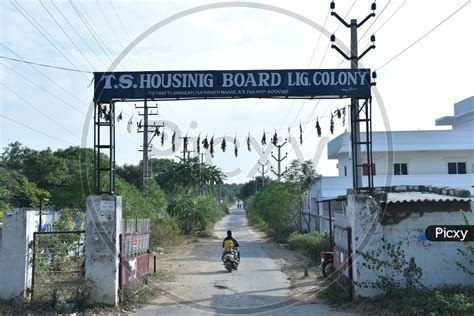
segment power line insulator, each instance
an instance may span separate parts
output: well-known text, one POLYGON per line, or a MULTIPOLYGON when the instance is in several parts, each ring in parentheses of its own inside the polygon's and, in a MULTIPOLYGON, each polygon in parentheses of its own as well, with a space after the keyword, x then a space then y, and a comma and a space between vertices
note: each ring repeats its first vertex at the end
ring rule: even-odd
POLYGON ((375 79, 377 78, 377 74, 376 71, 373 71, 372 74, 372 78, 375 79))
POLYGON ((330 9, 333 10, 335 9, 335 3, 333 0, 330 4, 330 9))
POLYGON ((332 34, 330 38, 331 42, 335 42, 336 38, 334 34, 332 34))
POLYGON ((375 11, 376 9, 376 3, 374 3, 376 2, 372 3, 371 8, 372 11, 375 11))
POLYGON ((370 36, 372 37, 370 38, 371 42, 375 42, 376 39, 374 34, 370 36))

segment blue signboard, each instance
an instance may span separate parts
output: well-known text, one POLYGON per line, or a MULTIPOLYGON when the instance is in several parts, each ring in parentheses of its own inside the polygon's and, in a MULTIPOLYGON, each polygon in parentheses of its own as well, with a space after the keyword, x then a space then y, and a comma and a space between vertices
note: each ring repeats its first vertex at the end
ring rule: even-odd
POLYGON ((367 98, 371 96, 370 69, 329 69, 309 70, 245 70, 211 71, 166 71, 134 72, 94 72, 94 102, 109 102, 115 100, 159 100, 182 99, 266 98, 367 98))

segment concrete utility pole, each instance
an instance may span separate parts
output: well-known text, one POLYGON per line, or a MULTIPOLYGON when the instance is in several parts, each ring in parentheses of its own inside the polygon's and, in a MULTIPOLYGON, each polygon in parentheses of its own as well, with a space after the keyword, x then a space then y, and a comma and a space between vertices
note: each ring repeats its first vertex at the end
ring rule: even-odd
POLYGON ((157 105, 149 107, 145 98, 143 107, 135 107, 138 109, 143 109, 143 113, 139 113, 139 116, 143 116, 143 124, 138 126, 138 132, 143 134, 143 142, 141 151, 143 152, 142 167, 143 172, 142 174, 143 186, 144 188, 149 177, 150 177, 148 165, 148 154, 151 149, 151 142, 153 138, 149 140, 149 133, 154 132, 157 128, 165 126, 162 124, 149 124, 148 119, 148 115, 158 115, 158 112, 149 112, 148 110, 151 108, 157 108, 157 105))
POLYGON ((281 179, 281 176, 288 170, 284 169, 286 170, 282 172, 281 169, 281 162, 288 156, 286 152, 284 157, 281 157, 281 148, 288 142, 286 141, 280 145, 275 145, 275 146, 277 149, 277 157, 274 156, 272 151, 271 156, 276 160, 277 164, 277 171, 276 173, 273 169, 273 167, 271 167, 271 171, 277 176, 278 181, 282 180, 281 179))
POLYGON ((268 160, 265 164, 262 164, 259 160, 258 163, 262 168, 261 167, 261 171, 259 170, 260 173, 262 178, 262 188, 264 187, 265 175, 268 171, 268 170, 269 169, 265 170, 265 166, 268 164, 268 160))
MULTIPOLYGON (((360 126, 360 122, 364 120, 369 126, 370 122, 369 106, 365 103, 367 119, 359 119, 359 113, 363 110, 359 108, 359 100, 355 98, 351 98, 351 142, 353 181, 353 188, 357 189, 362 187, 362 177, 361 168, 364 166, 361 161, 361 145, 366 144, 368 148, 371 146, 371 140, 366 142, 361 142, 360 126)), ((336 17, 343 25, 350 29, 351 35, 351 50, 350 57, 345 54, 340 48, 333 44, 332 43, 331 48, 335 49, 346 59, 351 61, 351 69, 358 69, 359 60, 372 49, 374 49, 375 35, 371 36, 372 45, 367 48, 359 57, 358 52, 358 28, 362 26, 366 21, 375 16, 375 12, 376 6, 375 1, 371 6, 372 12, 359 23, 357 23, 357 19, 351 19, 350 24, 348 23, 335 12, 333 11, 335 8, 335 4, 333 0, 330 5, 331 15, 336 17)), ((369 165, 367 166, 369 179, 369 187, 371 186, 372 180, 372 158, 371 150, 367 152, 369 165)), ((331 42, 335 42, 336 39, 334 33, 331 37, 331 42)), ((369 133, 368 129, 365 133, 369 133)))
MULTIPOLYGON (((189 161, 190 157, 190 153, 196 152, 193 150, 188 150, 186 145, 184 148, 183 146, 183 151, 179 152, 183 154, 182 161, 184 162, 188 159, 189 161), (187 154, 187 158, 186 156, 187 154)), ((180 139, 185 140, 185 138, 189 138, 188 139, 190 138, 186 136, 184 137, 179 137, 180 139)), ((184 142, 183 143, 184 145, 184 142)))

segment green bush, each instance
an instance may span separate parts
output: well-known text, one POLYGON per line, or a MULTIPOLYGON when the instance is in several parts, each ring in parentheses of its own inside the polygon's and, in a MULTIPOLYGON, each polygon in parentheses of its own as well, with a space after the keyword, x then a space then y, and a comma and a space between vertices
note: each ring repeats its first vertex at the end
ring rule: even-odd
POLYGON ((214 201, 211 197, 204 195, 187 195, 183 194, 177 196, 170 205, 168 209, 169 213, 177 222, 182 232, 186 234, 191 234, 200 231, 204 231, 212 228, 216 221, 225 215, 225 214, 221 206, 214 201))
POLYGON ((179 226, 174 218, 170 216, 167 212, 161 212, 152 220, 151 227, 151 243, 152 247, 157 247, 166 248, 175 245, 179 241, 180 231, 179 226))
MULTIPOLYGON (((474 287, 460 286, 442 286, 437 288, 428 290, 401 291, 401 295, 382 295, 375 298, 364 298, 359 301, 358 305, 358 309, 372 312, 377 311, 377 314, 394 315, 474 315, 474 287)), ((334 301, 334 298, 325 297, 328 302, 334 301)), ((336 297, 339 294, 333 293, 336 297)))
POLYGON ((308 233, 304 234, 295 232, 291 234, 288 240, 288 246, 290 250, 299 250, 303 252, 306 256, 314 260, 319 260, 319 253, 322 251, 331 251, 329 234, 327 233, 316 232, 308 233))

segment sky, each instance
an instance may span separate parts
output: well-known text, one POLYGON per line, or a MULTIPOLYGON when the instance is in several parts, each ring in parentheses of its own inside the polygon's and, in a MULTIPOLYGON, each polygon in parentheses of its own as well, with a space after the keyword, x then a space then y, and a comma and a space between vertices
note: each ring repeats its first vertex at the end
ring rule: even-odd
MULTIPOLYGON (((347 53, 350 39, 348 29, 330 15, 329 1, 280 1, 230 2, 229 7, 204 10, 199 8, 216 2, 210 1, 45 1, 0 1, 0 56, 74 70, 50 68, 0 58, 0 136, 2 148, 15 141, 36 150, 65 148, 69 146, 93 147, 91 107, 93 94, 92 72, 112 69, 117 71, 298 69, 317 69, 350 68, 350 64, 330 47, 330 39, 295 16, 308 19, 335 35, 347 53), (115 68, 113 63, 131 42, 148 29, 171 17, 170 22, 154 31, 130 50, 115 68), (193 9, 197 12, 180 17, 178 13, 193 9), (290 12, 292 16, 274 12, 282 9, 290 12)), ((376 48, 362 58, 360 67, 377 71, 377 85, 373 89, 373 131, 381 131, 446 129, 434 126, 435 119, 453 114, 453 103, 473 96, 474 46, 473 4, 468 1, 378 0, 376 15, 359 28, 359 53, 370 45, 370 35, 376 35, 376 48)), ((149 118, 167 124, 165 146, 153 140, 152 157, 177 159, 171 151, 170 136, 175 129, 179 135, 216 137, 217 142, 225 136, 228 145, 225 153, 217 146, 215 157, 206 161, 220 167, 228 176, 227 182, 245 182, 255 176, 259 161, 277 168, 275 160, 262 152, 260 141, 265 130, 268 143, 275 130, 281 139, 290 137, 291 141, 282 147, 282 155, 287 152, 288 156, 282 163, 282 169, 294 158, 313 160, 318 173, 328 176, 337 175, 336 161, 327 159, 326 143, 349 128, 347 121, 335 120, 334 135, 329 130, 331 113, 338 109, 347 108, 350 100, 300 100, 242 99, 226 100, 163 101, 158 104, 158 115, 149 118), (233 140, 237 136, 240 154, 234 158, 233 140), (247 151, 246 138, 250 134, 252 141, 252 152, 247 151), (316 120, 320 123, 323 137, 318 137, 315 128, 316 120), (303 130, 303 145, 298 144, 300 123, 303 130)), ((119 165, 137 163, 141 160, 142 135, 136 132, 140 103, 117 103, 116 114, 122 113, 124 119, 116 124, 116 160, 119 165), (132 122, 131 132, 126 131, 128 121, 132 122)), ((369 14, 372 1, 358 0, 338 0, 335 10, 340 16, 360 21, 369 14)))

